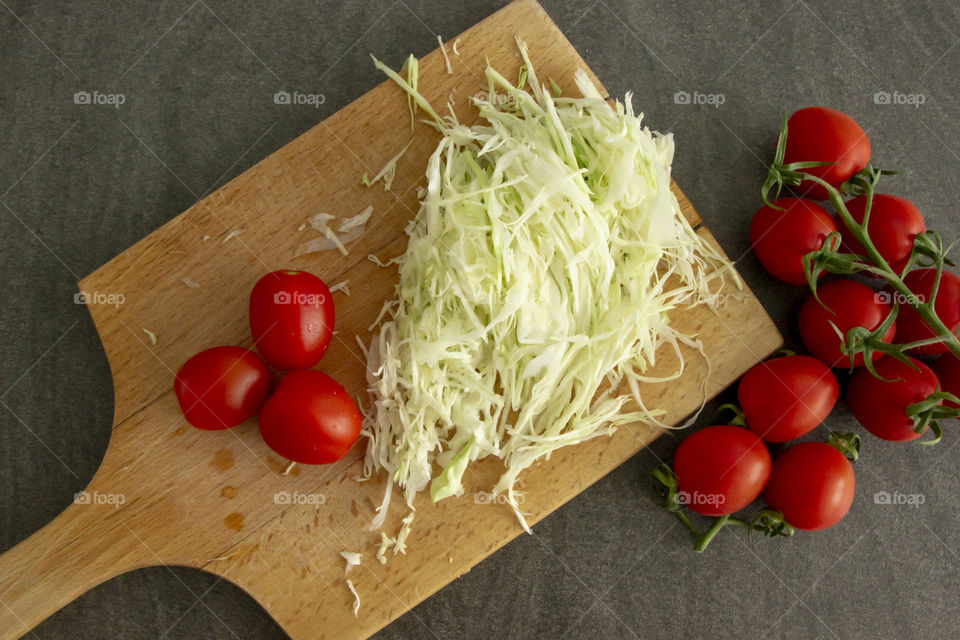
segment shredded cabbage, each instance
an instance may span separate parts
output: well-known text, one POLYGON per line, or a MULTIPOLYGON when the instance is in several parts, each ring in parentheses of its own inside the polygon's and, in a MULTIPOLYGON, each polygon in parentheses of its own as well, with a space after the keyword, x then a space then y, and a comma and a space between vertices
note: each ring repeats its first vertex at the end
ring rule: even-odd
MULTIPOLYGON (((555 97, 538 79, 523 42, 518 41, 530 92, 519 89, 488 65, 486 98, 473 100, 482 121, 470 127, 458 122, 453 114, 441 120, 415 88, 374 58, 375 64, 404 89, 443 135, 429 160, 419 212, 407 228, 408 246, 400 258, 396 299, 386 303, 368 353, 368 383, 372 405, 365 417, 363 434, 368 438, 365 475, 386 469, 392 480, 371 529, 383 525, 394 482, 400 487, 411 510, 415 495, 428 488, 434 501, 464 493, 462 478, 472 462, 494 454, 506 467, 493 493, 505 496, 522 525, 529 531, 514 488, 519 473, 556 449, 612 433, 616 426, 636 422, 659 425, 663 410, 644 407, 637 383, 676 379, 684 370, 680 344, 703 351, 698 338, 675 330, 668 315, 704 303, 717 306, 726 271, 740 285, 730 262, 691 229, 669 187, 674 138, 644 128, 628 93, 624 102, 608 103, 581 69, 574 78, 582 97, 555 97), (650 370, 664 344, 677 354, 681 366, 666 376, 653 377, 650 370)), ((402 552, 413 519, 412 510, 395 540, 383 534, 379 560, 389 545, 402 552)))
POLYGON ((294 257, 337 248, 345 257, 349 252, 344 246, 363 235, 366 224, 373 212, 373 205, 366 207, 363 211, 342 221, 338 228, 342 235, 338 235, 328 226, 336 217, 326 212, 317 213, 308 219, 310 226, 325 235, 301 244, 295 249, 294 257))
POLYGON ((346 561, 345 573, 349 573, 353 566, 359 566, 361 562, 362 556, 359 552, 341 551, 340 554, 342 558, 346 561))

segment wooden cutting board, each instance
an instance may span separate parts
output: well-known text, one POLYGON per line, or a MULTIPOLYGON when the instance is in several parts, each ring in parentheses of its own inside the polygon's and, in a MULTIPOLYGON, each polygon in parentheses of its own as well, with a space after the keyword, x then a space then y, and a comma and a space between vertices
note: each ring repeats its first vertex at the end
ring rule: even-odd
MULTIPOLYGON (((386 81, 183 213, 78 283, 94 302, 124 299, 121 305, 98 303, 88 305, 110 362, 115 389, 114 427, 105 458, 84 494, 54 521, 0 557, 0 638, 16 638, 88 589, 125 571, 158 564, 187 565, 215 573, 246 589, 293 638, 368 637, 522 532, 508 506, 486 502, 478 492, 490 489, 499 475, 500 462, 488 459, 466 474, 467 494, 434 505, 420 499, 408 553, 381 565, 373 558, 377 534, 364 531, 383 495, 384 478, 359 484, 363 443, 337 464, 313 467, 297 465, 284 476, 285 463, 262 442, 254 420, 227 431, 205 432, 187 426, 171 390, 173 374, 192 353, 217 344, 250 345, 246 308, 249 289, 267 271, 282 268, 309 269, 331 285, 348 279, 352 296, 336 293, 338 335, 319 367, 336 378, 356 397, 364 393, 364 364, 355 336, 369 343, 369 327, 392 292, 397 270, 377 268, 367 257, 393 258, 405 249, 404 227, 417 209, 416 191, 438 134, 420 123, 412 134, 404 94, 386 81), (335 251, 294 258, 294 247, 318 234, 300 228, 308 216, 321 210, 346 218, 370 204, 374 206, 373 218, 346 258, 335 251), (373 175, 412 138, 390 191, 360 186, 361 174, 373 175), (363 551, 363 563, 349 574, 363 601, 359 618, 352 615, 353 598, 345 584, 342 550, 363 551), (144 329, 157 335, 153 345, 144 329)), ((439 49, 421 59, 421 91, 435 105, 443 105, 452 94, 460 120, 475 120, 466 98, 482 89, 486 58, 508 78, 520 70, 513 36, 525 39, 541 79, 552 77, 568 92, 574 93, 572 75, 584 62, 535 0, 518 0, 462 34, 448 75, 439 49)), ((659 434, 655 429, 633 426, 557 453, 520 476, 530 523, 538 521, 637 452, 659 434)), ((705 391, 711 397, 780 345, 781 337, 756 299, 746 290, 716 314, 700 307, 673 320, 700 335, 713 366, 705 391)), ((676 383, 643 386, 648 405, 667 410, 666 422, 676 423, 699 406, 706 365, 697 354, 688 353, 686 374, 676 383)), ((405 511, 396 499, 384 530, 394 534, 405 511)), ((677 188, 683 212, 697 226, 696 211, 677 188)), ((679 140, 679 153, 697 154, 696 140, 679 140)), ((675 363, 665 353, 657 368, 667 372, 675 363)), ((697 232, 714 242, 702 225, 697 232)))

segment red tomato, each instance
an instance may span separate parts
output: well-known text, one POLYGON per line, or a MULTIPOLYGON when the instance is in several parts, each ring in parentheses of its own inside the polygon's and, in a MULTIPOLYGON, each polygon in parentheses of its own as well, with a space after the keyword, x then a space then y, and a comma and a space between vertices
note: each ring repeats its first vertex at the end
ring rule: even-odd
POLYGON ((278 454, 290 460, 307 464, 322 464, 334 462, 342 458, 360 436, 362 417, 356 405, 344 388, 325 373, 309 369, 290 371, 282 378, 275 391, 263 406, 258 418, 260 431, 265 442, 278 454))
POLYGON ((681 443, 675 454, 673 469, 677 478, 682 501, 693 511, 710 516, 731 514, 750 504, 762 491, 769 477, 771 468, 771 458, 763 442, 749 430, 739 427, 727 425, 707 427, 692 434, 681 443))
POLYGON ((906 408, 911 404, 925 400, 929 395, 939 389, 939 382, 935 373, 926 365, 918 360, 910 358, 917 370, 892 357, 883 357, 875 363, 875 369, 884 380, 878 379, 864 369, 857 371, 851 379, 848 391, 848 403, 854 416, 863 427, 879 438, 890 441, 909 441, 918 438, 923 434, 914 431, 914 421, 906 415, 906 408))
POLYGON ((251 351, 237 346, 218 346, 203 351, 190 358, 175 375, 174 388, 181 410, 189 423, 198 428, 208 430, 226 429, 241 423, 256 413, 263 403, 269 390, 270 376, 266 365, 261 358, 251 351))
MULTIPOLYGON (((867 231, 874 245, 880 254, 898 274, 902 272, 912 251, 915 235, 926 230, 925 223, 918 209, 906 199, 888 194, 874 194, 867 231)), ((864 255, 864 248, 852 235, 838 215, 836 222, 848 252, 864 255)), ((867 196, 861 196, 845 202, 845 206, 856 222, 863 223, 867 196)))
POLYGON ((806 284, 802 261, 803 255, 822 248, 825 237, 838 229, 825 209, 814 202, 797 198, 781 198, 773 202, 783 210, 778 210, 771 207, 763 207, 754 214, 750 228, 750 241, 755 253, 765 269, 775 277, 791 284, 806 284))
MULTIPOLYGON (((956 334, 960 325, 960 277, 948 271, 943 271, 933 309, 942 322, 956 334)), ((883 291, 889 301, 896 301, 900 304, 897 320, 896 342, 907 343, 933 337, 937 334, 925 323, 917 312, 904 300, 899 299, 901 294, 894 292, 888 285, 883 291)), ((930 298, 933 285, 936 280, 936 270, 932 268, 909 271, 904 278, 904 283, 922 303, 930 298)), ((949 352, 949 348, 943 342, 914 348, 915 353, 927 355, 949 352)))
MULTIPOLYGON (((891 309, 882 299, 881 295, 866 285, 850 280, 837 280, 818 287, 819 298, 830 310, 825 309, 812 295, 804 302, 799 314, 799 329, 805 348, 830 367, 846 367, 849 363, 849 358, 840 352, 840 339, 829 323, 834 323, 845 336, 849 329, 860 326, 872 331, 881 324, 891 309)), ((894 322, 881 338, 885 342, 892 342, 898 323, 894 322)), ((864 365, 862 354, 856 354, 854 366, 864 365)), ((873 359, 877 359, 883 354, 875 353, 873 359)))
MULTIPOLYGON (((802 170, 806 173, 820 178, 836 188, 868 164, 871 152, 869 140, 860 126, 849 116, 839 111, 823 107, 807 107, 797 111, 788 119, 788 132, 785 149, 784 164, 805 161, 819 161, 835 163, 802 170)), ((817 200, 825 200, 829 197, 825 188, 812 182, 805 181, 795 188, 799 194, 817 200)))
POLYGON ((763 496, 769 506, 781 512, 788 523, 798 529, 812 531, 824 529, 834 525, 846 515, 853 502, 855 486, 854 472, 851 464, 840 452, 824 442, 801 442, 790 447, 774 460, 772 473, 763 496))
POLYGON ((249 316, 251 332, 256 348, 268 363, 276 369, 309 368, 317 364, 329 346, 334 328, 334 307, 331 294, 326 284, 319 278, 307 272, 291 270, 282 270, 269 273, 258 281, 251 292, 249 306, 249 316))
MULTIPOLYGON (((960 398, 960 359, 951 353, 947 353, 935 361, 931 366, 932 370, 938 378, 941 385, 941 390, 948 392, 960 398)), ((957 404, 950 401, 945 401, 943 405, 953 408, 958 408, 957 404)))
POLYGON ((835 406, 839 390, 836 378, 830 369, 819 360, 810 356, 795 355, 772 359, 754 366, 741 378, 738 389, 738 401, 745 415, 747 427, 768 442, 783 442, 801 437, 823 422, 835 406))

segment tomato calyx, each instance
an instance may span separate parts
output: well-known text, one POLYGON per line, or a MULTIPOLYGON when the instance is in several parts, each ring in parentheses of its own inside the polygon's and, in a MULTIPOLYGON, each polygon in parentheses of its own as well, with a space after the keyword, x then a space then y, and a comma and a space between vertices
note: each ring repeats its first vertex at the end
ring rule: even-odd
POLYGON ((769 169, 761 191, 762 198, 765 205, 774 209, 783 210, 768 198, 770 191, 776 187, 774 200, 779 197, 784 185, 799 186, 807 174, 800 170, 835 164, 831 162, 815 161, 806 161, 784 164, 788 130, 788 117, 785 112, 777 143, 774 160, 769 169))
POLYGON ((960 417, 960 408, 945 406, 944 402, 960 403, 959 399, 954 394, 944 391, 935 391, 923 400, 906 406, 906 416, 913 421, 913 428, 916 433, 923 434, 928 428, 933 435, 932 439, 924 440, 918 444, 929 446, 939 443, 942 438, 942 428, 938 421, 945 419, 960 417))
POLYGON ((881 169, 868 164, 865 168, 857 172, 847 180, 841 184, 840 189, 841 193, 854 197, 867 195, 875 185, 881 175, 899 175, 909 173, 904 171, 881 169))
POLYGON ((781 512, 770 508, 763 508, 750 522, 750 530, 762 533, 766 538, 785 537, 789 537, 795 534, 795 528, 787 522, 781 512))
POLYGON ((907 266, 907 270, 914 265, 925 268, 936 267, 938 263, 956 267, 955 263, 946 256, 954 245, 944 248, 941 236, 934 230, 927 230, 914 236, 914 246, 910 261, 907 266), (927 258, 928 262, 923 262, 920 258, 927 258))
POLYGON ((861 437, 855 432, 842 433, 834 431, 830 433, 826 442, 846 457, 850 462, 855 463, 859 458, 861 447, 861 437))
POLYGON ((724 403, 717 408, 714 421, 720 424, 726 424, 743 427, 747 427, 745 414, 739 406, 733 403, 724 403), (724 411, 728 411, 733 413, 733 417, 727 420, 722 420, 720 419, 724 411))
POLYGON ((857 355, 862 354, 864 365, 873 376, 880 378, 874 367, 874 354, 879 353, 888 355, 909 364, 908 356, 903 352, 911 345, 899 345, 885 342, 883 338, 895 321, 898 314, 898 308, 895 304, 884 319, 873 331, 861 326, 851 327, 845 335, 834 322, 830 321, 830 325, 840 340, 839 351, 850 358, 850 370, 854 370, 857 355))
POLYGON ((808 284, 816 298, 816 285, 819 278, 825 273, 841 275, 849 275, 865 271, 872 272, 878 275, 876 267, 866 264, 867 257, 842 251, 842 235, 838 232, 832 232, 827 235, 821 248, 803 255, 802 262, 805 276, 808 284))
POLYGON ((670 512, 679 513, 684 508, 679 496, 679 485, 678 480, 671 467, 667 463, 663 463, 650 473, 654 481, 654 488, 660 496, 660 500, 656 505, 670 512))

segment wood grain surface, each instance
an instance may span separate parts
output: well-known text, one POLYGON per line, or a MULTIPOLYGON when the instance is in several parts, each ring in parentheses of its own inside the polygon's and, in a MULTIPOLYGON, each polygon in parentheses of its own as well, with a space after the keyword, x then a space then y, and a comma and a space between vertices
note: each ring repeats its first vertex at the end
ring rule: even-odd
MULTIPOLYGON (((50 524, 0 557, 0 638, 18 638, 51 613, 102 581, 138 567, 162 564, 194 566, 221 575, 251 593, 293 638, 367 637, 469 569, 522 531, 509 508, 484 499, 503 468, 497 460, 485 460, 468 471, 465 495, 433 505, 420 499, 408 552, 380 565, 373 556, 379 534, 365 531, 384 492, 384 478, 359 484, 363 442, 335 465, 291 469, 261 441, 254 419, 226 432, 204 432, 187 426, 171 390, 173 374, 192 353, 217 344, 250 345, 246 308, 249 289, 267 271, 282 268, 306 269, 333 284, 349 279, 350 297, 336 292, 337 336, 319 366, 359 397, 364 391, 364 362, 355 337, 369 343, 369 327, 393 291, 397 270, 377 267, 367 257, 393 258, 406 247, 402 230, 417 210, 416 187, 423 184, 426 160, 437 141, 437 133, 419 123, 412 133, 404 94, 386 81, 204 199, 78 283, 90 296, 123 294, 123 305, 89 304, 111 367, 115 391, 114 428, 104 460, 84 494, 50 524), (345 218, 370 205, 374 206, 373 218, 346 258, 334 251, 294 258, 294 248, 318 234, 302 224, 320 210, 345 218), (390 192, 360 185, 362 173, 372 175, 409 142, 390 192), (353 598, 346 586, 341 550, 362 551, 364 561, 349 574, 363 601, 358 618, 351 613, 353 598), (158 337, 153 345, 144 328, 158 337)), ((462 121, 475 120, 466 98, 483 88, 486 59, 509 78, 520 69, 513 36, 526 40, 539 74, 573 92, 572 72, 587 65, 534 0, 518 0, 462 34, 448 75, 439 49, 421 59, 421 91, 436 106, 451 98, 462 121)), ((678 382, 641 387, 649 406, 665 409, 667 423, 676 423, 780 345, 781 337, 755 298, 746 289, 716 313, 700 307, 672 319, 680 326, 700 334, 713 369, 703 388, 707 365, 697 353, 687 353, 687 370, 678 382)), ((612 435, 558 451, 520 476, 529 522, 537 522, 648 444, 660 432, 643 426, 626 426, 612 435)), ((395 500, 384 530, 394 534, 406 510, 395 500)), ((696 225, 700 220, 691 204, 675 186, 684 214, 696 225)), ((679 141, 678 153, 696 153, 695 141, 679 141)), ((657 368, 665 372, 676 364, 665 353, 657 368)), ((702 226, 697 233, 714 240, 702 226)))

